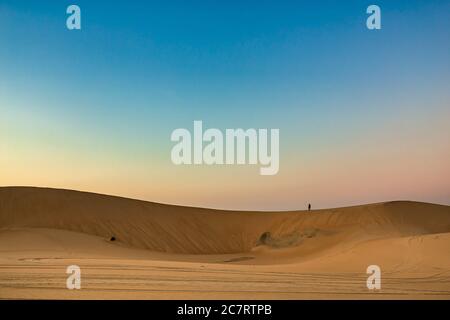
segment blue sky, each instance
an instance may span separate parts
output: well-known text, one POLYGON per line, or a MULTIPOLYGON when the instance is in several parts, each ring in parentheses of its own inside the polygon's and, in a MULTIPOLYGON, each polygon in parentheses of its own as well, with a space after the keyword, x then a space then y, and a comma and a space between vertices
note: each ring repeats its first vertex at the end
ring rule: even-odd
MULTIPOLYGON (((301 181, 316 181, 310 164, 319 163, 327 170, 345 171, 323 155, 330 151, 343 161, 354 153, 363 155, 362 146, 383 133, 386 137, 380 138, 386 156, 408 144, 401 158, 403 162, 430 145, 435 145, 434 162, 448 156, 448 131, 450 67, 449 62, 450 3, 445 1, 250 1, 11 1, 0 0, 0 105, 3 139, 11 158, 5 161, 10 177, 0 184, 39 184, 121 194, 155 200, 178 201, 166 195, 182 187, 175 180, 166 185, 167 190, 160 194, 147 186, 145 181, 166 181, 174 172, 167 163, 171 145, 168 137, 173 129, 192 126, 192 120, 203 120, 206 126, 221 128, 281 128, 282 174, 267 184, 279 188, 305 187, 301 181), (25 162, 19 165, 15 158, 23 157, 20 148, 43 160, 62 153, 60 179, 28 176, 18 179, 18 173, 34 165, 25 162), (135 185, 142 178, 142 187, 130 192, 112 187, 120 178, 111 178, 108 172, 74 178, 64 170, 67 160, 75 166, 95 167, 111 158, 115 171, 135 185), (65 28, 66 9, 69 4, 79 4, 82 14, 82 31, 70 31, 65 28), (380 5, 382 12, 382 30, 371 31, 366 28, 366 7, 371 4, 380 5), (400 140, 398 127, 411 132, 400 140), (298 170, 302 172, 298 179, 290 180, 298 170), (143 168, 137 173, 129 170, 137 167, 143 168), (411 139, 418 141, 409 147, 411 139)), ((314 194, 303 196, 296 194, 289 198, 274 196, 270 206, 292 208, 312 197, 325 206, 404 197, 443 203, 449 194, 448 183, 440 180, 449 173, 445 166, 437 166, 428 188, 409 191, 388 191, 388 175, 375 184, 385 191, 356 197, 337 195, 324 199, 319 185, 314 194)), ((228 182, 217 177, 214 172, 203 173, 205 182, 198 182, 198 169, 186 168, 176 174, 200 193, 205 192, 206 203, 196 192, 184 202, 200 205, 250 207, 255 199, 231 201, 225 187, 219 200, 204 190, 210 190, 210 180, 228 182)), ((259 197, 260 177, 255 177, 242 186, 259 197)), ((424 181, 421 175, 403 182, 406 186, 424 181)), ((421 162, 411 164, 413 173, 423 169, 421 162)), ((364 170, 370 172, 376 163, 368 161, 364 170)), ((359 176, 354 174, 352 187, 356 187, 359 176)), ((380 161, 390 168, 392 159, 380 161)))

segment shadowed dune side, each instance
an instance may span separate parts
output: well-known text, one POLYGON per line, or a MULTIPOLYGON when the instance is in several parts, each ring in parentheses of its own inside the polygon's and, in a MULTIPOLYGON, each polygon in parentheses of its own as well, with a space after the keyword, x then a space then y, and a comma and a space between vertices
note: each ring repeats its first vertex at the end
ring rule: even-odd
POLYGON ((320 237, 320 246, 325 247, 330 246, 343 239, 361 240, 443 233, 450 232, 450 207, 424 203, 401 201, 324 210, 283 212, 249 212, 227 211, 168 205, 91 193, 67 190, 26 187, 1 187, 0 192, 0 229, 29 228, 42 228, 66 230, 98 236, 107 239, 114 237, 119 244, 159 252, 189 254, 218 254, 248 252, 262 247, 281 248, 300 246, 320 237))

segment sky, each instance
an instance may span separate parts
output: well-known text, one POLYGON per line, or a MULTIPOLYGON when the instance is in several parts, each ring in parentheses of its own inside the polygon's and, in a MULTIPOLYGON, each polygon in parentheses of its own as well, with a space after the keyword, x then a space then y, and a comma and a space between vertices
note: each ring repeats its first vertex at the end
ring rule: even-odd
POLYGON ((249 210, 285 210, 304 209, 310 202, 314 209, 396 200, 410 200, 450 204, 450 1, 201 1, 44 1, 0 0, 0 186, 38 186, 81 190, 182 205, 249 210), (204 128, 276 128, 280 130, 280 167, 277 176, 260 176, 258 165, 220 166, 194 165, 175 166, 171 160, 171 132, 177 128, 193 129, 193 120, 202 120, 204 128), (66 9, 71 3, 81 7, 81 30, 68 30, 66 9), (381 30, 368 30, 366 7, 376 3, 381 9, 381 30))

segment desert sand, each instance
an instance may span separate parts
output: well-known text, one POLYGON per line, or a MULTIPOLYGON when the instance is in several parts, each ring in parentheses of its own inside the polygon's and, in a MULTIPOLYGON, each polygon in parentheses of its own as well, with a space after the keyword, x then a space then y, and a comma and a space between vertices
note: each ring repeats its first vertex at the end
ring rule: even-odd
POLYGON ((323 210, 280 212, 238 212, 167 205, 98 194, 67 190, 25 187, 1 187, 0 192, 0 299, 7 299, 450 299, 450 206, 406 201, 399 201, 323 210), (81 269, 81 290, 66 289, 66 267, 77 264, 81 269), (378 265, 381 269, 381 290, 369 290, 366 285, 368 265, 378 265))

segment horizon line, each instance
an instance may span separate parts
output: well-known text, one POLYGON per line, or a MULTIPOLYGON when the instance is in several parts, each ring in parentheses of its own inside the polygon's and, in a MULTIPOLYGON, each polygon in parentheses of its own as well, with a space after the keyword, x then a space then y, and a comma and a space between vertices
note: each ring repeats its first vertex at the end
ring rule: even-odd
POLYGON ((306 212, 330 210, 349 208, 355 207, 386 204, 400 202, 408 202, 419 203, 450 207, 448 204, 444 204, 403 199, 391 200, 370 203, 366 203, 344 206, 326 208, 312 209, 311 210, 305 209, 283 210, 257 210, 235 209, 231 209, 207 207, 203 207, 186 205, 153 201, 149 200, 127 197, 119 195, 102 193, 98 192, 81 190, 66 188, 45 187, 41 186, 21 185, 8 185, 6 186, 0 186, 0 190, 3 189, 44 189, 58 191, 67 191, 79 193, 83 193, 107 197, 120 198, 120 199, 144 202, 159 205, 170 206, 184 208, 204 210, 236 212, 259 213, 277 213, 300 212, 306 212))

